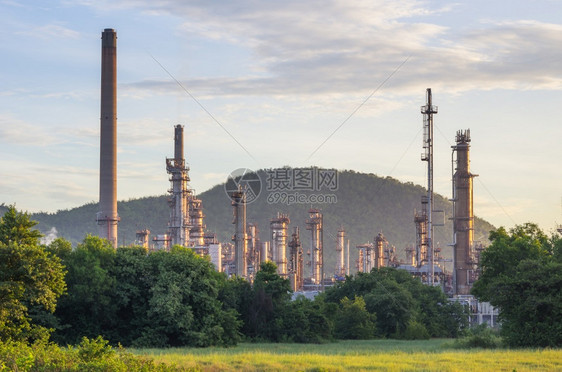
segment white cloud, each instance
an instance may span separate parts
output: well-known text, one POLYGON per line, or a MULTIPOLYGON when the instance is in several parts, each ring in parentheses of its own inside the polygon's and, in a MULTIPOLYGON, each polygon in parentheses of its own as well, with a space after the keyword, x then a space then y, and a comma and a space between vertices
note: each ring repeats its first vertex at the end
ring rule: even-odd
MULTIPOLYGON (((179 31, 186 37, 196 36, 238 45, 250 50, 254 60, 247 70, 236 76, 209 77, 199 76, 195 78, 175 75, 189 90, 208 95, 276 95, 281 97, 295 94, 318 95, 335 93, 360 94, 373 89, 410 55, 411 59, 384 88, 383 92, 406 96, 424 88, 429 80, 436 89, 451 93, 480 89, 560 89, 562 85, 562 67, 558 62, 562 56, 559 46, 562 39, 562 26, 534 21, 502 22, 483 22, 478 29, 453 29, 431 22, 433 14, 448 12, 450 8, 436 9, 425 3, 414 1, 389 2, 385 1, 365 1, 349 3, 345 1, 231 2, 222 3, 206 2, 172 3, 168 1, 130 1, 128 5, 175 15, 185 20, 179 31)), ((178 89, 177 85, 168 79, 139 81, 128 85, 126 89, 135 90, 167 91, 178 89)))
POLYGON ((80 37, 80 33, 76 31, 58 24, 49 24, 45 25, 39 26, 29 28, 24 31, 17 32, 17 34, 25 35, 34 37, 46 40, 54 38, 61 39, 61 38, 68 39, 77 39, 80 37))
POLYGON ((59 142, 59 139, 54 135, 36 126, 13 117, 8 114, 0 115, 0 144, 3 143, 12 145, 15 144, 23 145, 44 146, 51 145, 59 142))

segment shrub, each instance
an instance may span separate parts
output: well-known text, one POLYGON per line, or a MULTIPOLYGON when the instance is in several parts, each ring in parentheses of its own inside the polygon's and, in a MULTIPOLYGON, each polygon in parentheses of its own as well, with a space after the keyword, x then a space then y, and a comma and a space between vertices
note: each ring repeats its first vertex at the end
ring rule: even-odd
POLYGON ((498 336, 497 331, 489 327, 485 323, 469 329, 466 336, 462 338, 456 340, 451 347, 460 349, 464 348, 481 348, 490 349, 497 348, 502 346, 502 339, 498 336))
POLYGON ((427 340, 431 337, 425 326, 419 322, 411 320, 408 324, 406 329, 402 337, 407 340, 427 340))
POLYGON ((114 350, 101 336, 94 339, 84 338, 81 344, 76 347, 62 348, 52 343, 38 342, 31 345, 21 342, 0 342, 0 371, 124 371, 175 371, 180 370, 174 366, 169 366, 162 364, 156 364, 150 359, 143 357, 136 356, 121 349, 114 350))

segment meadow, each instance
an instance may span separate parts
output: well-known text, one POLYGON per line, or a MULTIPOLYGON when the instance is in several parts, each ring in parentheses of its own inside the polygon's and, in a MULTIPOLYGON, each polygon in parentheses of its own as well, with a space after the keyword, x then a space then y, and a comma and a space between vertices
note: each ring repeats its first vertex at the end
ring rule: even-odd
POLYGON ((511 350, 507 349, 485 350, 478 349, 468 350, 455 350, 450 348, 452 341, 441 339, 423 341, 378 340, 360 341, 343 341, 325 344, 295 344, 243 343, 231 348, 204 348, 134 349, 128 350, 136 354, 148 356, 158 363, 173 364, 186 369, 206 371, 277 371, 281 370, 298 371, 363 371, 374 370, 397 371, 480 371, 484 370, 495 371, 562 371, 562 349, 533 349, 511 350))

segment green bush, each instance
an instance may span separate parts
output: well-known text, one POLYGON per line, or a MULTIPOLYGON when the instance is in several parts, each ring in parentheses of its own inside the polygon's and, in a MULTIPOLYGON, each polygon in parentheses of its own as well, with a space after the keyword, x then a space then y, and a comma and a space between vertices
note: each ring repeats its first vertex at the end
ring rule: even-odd
POLYGON ((464 337, 456 340, 451 347, 461 349, 468 348, 480 348, 491 349, 498 348, 502 346, 502 339, 498 335, 497 331, 489 327, 485 323, 480 325, 479 325, 472 328, 467 331, 467 335, 464 337))
POLYGON ((408 324, 406 329, 402 337, 407 340, 426 340, 430 339, 430 335, 425 326, 419 322, 411 320, 408 324))
POLYGON ((143 357, 136 356, 121 349, 113 349, 101 336, 94 339, 83 339, 79 346, 63 348, 52 343, 38 342, 31 345, 21 342, 8 342, 0 343, 0 371, 58 371, 147 371, 174 371, 181 370, 173 366, 169 366, 162 364, 157 365, 150 359, 143 357))

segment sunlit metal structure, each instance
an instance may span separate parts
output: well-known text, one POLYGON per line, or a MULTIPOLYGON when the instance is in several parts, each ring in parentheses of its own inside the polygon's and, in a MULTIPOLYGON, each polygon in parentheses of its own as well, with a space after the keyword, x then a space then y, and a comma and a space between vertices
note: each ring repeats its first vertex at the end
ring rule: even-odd
POLYGON ((346 232, 342 226, 337 232, 336 241, 336 262, 335 275, 341 277, 345 276, 346 272, 345 255, 345 240, 346 232))
POLYGON ((170 195, 168 202, 170 209, 170 217, 168 227, 168 233, 172 245, 188 246, 190 237, 191 219, 189 207, 190 203, 191 192, 188 187, 189 177, 188 173, 189 169, 186 165, 184 157, 183 136, 183 126, 177 124, 174 128, 174 158, 166 158, 166 168, 167 172, 170 176, 171 188, 167 191, 170 195))
POLYGON ((149 240, 150 230, 146 229, 141 229, 143 230, 137 230, 136 233, 136 237, 135 244, 144 248, 147 249, 149 248, 149 240))
POLYGON ((414 220, 416 231, 415 256, 416 266, 420 267, 420 266, 428 264, 428 200, 427 196, 422 196, 421 201, 422 207, 420 211, 414 211, 414 220))
POLYGON ((358 250, 358 258, 356 267, 359 272, 369 273, 375 266, 375 247, 373 243, 367 242, 368 243, 357 245, 356 247, 358 250))
POLYGON ((456 138, 456 145, 452 147, 453 151, 453 155, 456 154, 456 163, 453 159, 452 165, 453 171, 453 195, 452 199, 453 203, 453 263, 454 267, 453 278, 453 290, 455 295, 468 295, 472 286, 472 282, 476 279, 476 269, 477 263, 475 257, 474 234, 473 191, 473 178, 476 176, 470 172, 470 130, 462 131, 457 131, 456 138))
POLYGON ((233 223, 235 226, 235 233, 232 239, 234 242, 234 274, 239 277, 243 278, 247 278, 247 243, 248 243, 246 219, 246 194, 244 189, 240 186, 239 186, 238 190, 229 194, 232 200, 233 212, 234 216, 233 223))
POLYGON ((189 228, 190 226, 189 235, 189 246, 200 247, 205 245, 205 231, 204 216, 202 204, 202 201, 195 196, 192 190, 188 195, 189 215, 190 219, 189 228))
POLYGON ((388 243, 381 231, 375 238, 374 253, 374 258, 375 268, 379 269, 386 266, 385 257, 385 247, 388 243))
POLYGON ((321 285, 323 278, 323 214, 317 209, 311 208, 309 211, 309 219, 306 220, 306 229, 311 231, 310 249, 309 253, 310 257, 310 269, 311 267, 310 276, 311 282, 317 285, 321 285))
POLYGON ((300 232, 299 227, 294 227, 291 240, 288 245, 289 247, 289 255, 288 270, 289 278, 293 292, 303 291, 304 282, 303 269, 303 252, 302 245, 300 239, 300 232))
POLYGON ((279 213, 276 218, 271 219, 270 223, 271 235, 271 251, 272 259, 277 266, 278 274, 284 277, 287 277, 287 256, 288 234, 288 226, 290 222, 288 215, 279 213))

